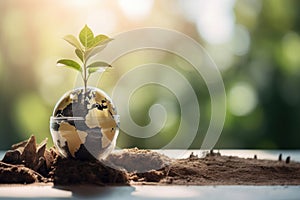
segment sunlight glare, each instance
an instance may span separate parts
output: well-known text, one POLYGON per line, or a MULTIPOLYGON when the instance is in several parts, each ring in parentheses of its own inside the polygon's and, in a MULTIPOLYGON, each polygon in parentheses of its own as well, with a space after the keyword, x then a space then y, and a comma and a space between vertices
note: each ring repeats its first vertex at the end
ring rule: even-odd
POLYGON ((224 43, 228 41, 233 37, 234 30, 235 17, 233 7, 234 9, 235 0, 212 0, 208 1, 204 0, 188 0, 190 1, 185 1, 181 4, 185 12, 186 17, 190 20, 195 22, 198 30, 200 34, 204 40, 211 44, 220 44, 224 43))
POLYGON ((233 35, 235 17, 233 12, 234 0, 213 0, 209 1, 201 0, 202 4, 199 11, 199 16, 197 22, 196 20, 197 28, 200 33, 206 41, 212 44, 220 44, 225 42, 232 38, 232 33, 233 35))
POLYGON ((93 13, 89 14, 87 18, 87 24, 93 29, 94 33, 100 34, 108 34, 114 32, 117 26, 117 19, 114 13, 108 10, 103 9, 99 9, 93 13))
POLYGON ((125 15, 130 19, 135 20, 139 20, 144 18, 149 15, 152 9, 153 5, 153 0, 142 0, 144 1, 138 0, 120 0, 118 1, 121 8, 125 15))

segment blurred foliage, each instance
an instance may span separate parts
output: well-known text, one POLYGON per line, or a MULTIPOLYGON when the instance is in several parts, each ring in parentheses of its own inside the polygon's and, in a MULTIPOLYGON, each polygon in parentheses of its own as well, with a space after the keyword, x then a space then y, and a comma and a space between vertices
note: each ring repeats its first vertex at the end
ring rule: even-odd
MULTIPOLYGON (((35 134, 40 142, 45 137, 51 138, 49 130, 49 118, 56 102, 63 94, 74 86, 76 72, 55 68, 57 59, 63 57, 73 58, 69 47, 61 40, 66 33, 77 33, 84 24, 89 24, 95 32, 113 35, 123 31, 141 27, 152 26, 166 28, 181 32, 191 37, 204 46, 221 71, 227 94, 227 114, 223 132, 215 148, 234 148, 287 149, 300 148, 300 44, 300 0, 266 0, 176 1, 159 1, 151 0, 129 3, 125 0, 113 1, 85 1, 77 0, 60 1, 12 0, 10 1, 0 1, 0 82, 1 93, 0 98, 0 149, 7 149, 12 144, 35 134)), ((166 109, 169 111, 166 126, 160 133, 149 139, 138 139, 121 132, 118 141, 118 147, 159 148, 171 139, 179 126, 180 110, 175 96, 165 88, 148 85, 137 91, 130 100, 135 106, 131 107, 132 117, 138 125, 149 124, 148 109, 160 99, 164 99, 166 109)), ((160 55, 160 63, 172 66, 188 79, 195 90, 200 103, 202 119, 199 132, 190 148, 199 148, 210 120, 210 103, 208 91, 203 80, 196 76, 191 66, 182 59, 170 54, 160 55)), ((121 74, 135 65, 152 59, 156 52, 139 52, 133 55, 129 54, 118 60, 115 64, 123 67, 103 75, 103 81, 107 84, 113 85, 121 74)))

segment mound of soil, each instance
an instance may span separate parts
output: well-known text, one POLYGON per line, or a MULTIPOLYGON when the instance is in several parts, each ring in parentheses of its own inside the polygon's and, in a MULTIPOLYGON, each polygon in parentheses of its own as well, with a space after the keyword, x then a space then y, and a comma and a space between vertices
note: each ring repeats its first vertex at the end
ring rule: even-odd
POLYGON ((61 157, 57 157, 53 167, 53 171, 50 174, 51 177, 53 177, 53 181, 55 185, 62 185, 85 184, 108 185, 128 185, 128 179, 127 175, 125 171, 113 168, 110 167, 97 160, 90 161, 86 161, 71 159, 62 159, 61 157))
POLYGON ((171 159, 164 155, 148 150, 130 149, 126 149, 120 152, 112 154, 105 160, 101 161, 95 160, 84 161, 75 159, 66 159, 59 156, 53 148, 49 150, 45 150, 45 142, 39 145, 35 143, 34 135, 29 140, 13 145, 12 149, 5 154, 4 158, 0 164, 0 183, 19 183, 52 182, 56 185, 89 184, 106 185, 134 185, 139 184, 164 185, 168 184, 179 185, 300 185, 300 163, 291 161, 289 156, 284 162, 279 155, 279 160, 264 160, 255 158, 244 158, 229 156, 223 156, 213 151, 208 152, 203 158, 192 154, 187 158, 183 159, 171 159))

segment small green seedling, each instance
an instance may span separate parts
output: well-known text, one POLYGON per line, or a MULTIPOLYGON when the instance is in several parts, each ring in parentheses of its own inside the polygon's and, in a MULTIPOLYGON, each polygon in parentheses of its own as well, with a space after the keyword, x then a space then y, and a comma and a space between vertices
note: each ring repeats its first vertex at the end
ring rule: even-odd
POLYGON ((57 61, 57 66, 62 66, 71 68, 76 70, 80 73, 84 83, 84 93, 86 93, 88 80, 91 74, 95 72, 103 72, 107 67, 111 67, 111 65, 103 61, 98 61, 88 64, 90 58, 96 55, 104 49, 109 42, 113 40, 107 36, 102 34, 95 36, 90 28, 86 24, 79 34, 79 41, 75 36, 71 35, 66 35, 63 39, 70 44, 75 47, 75 53, 80 60, 81 60, 82 64, 70 59, 61 59, 57 61))

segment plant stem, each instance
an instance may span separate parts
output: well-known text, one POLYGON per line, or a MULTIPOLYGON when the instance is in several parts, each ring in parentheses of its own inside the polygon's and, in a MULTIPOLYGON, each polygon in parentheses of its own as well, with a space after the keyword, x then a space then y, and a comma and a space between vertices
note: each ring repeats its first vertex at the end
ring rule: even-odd
POLYGON ((83 59, 83 75, 84 89, 84 97, 87 91, 87 72, 86 61, 87 60, 83 59))

